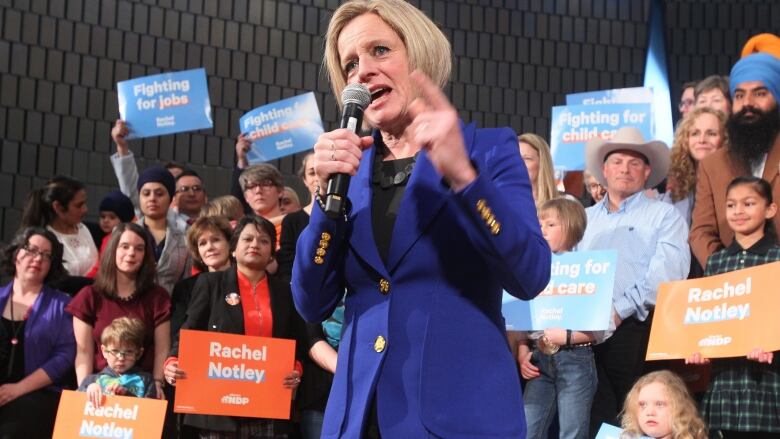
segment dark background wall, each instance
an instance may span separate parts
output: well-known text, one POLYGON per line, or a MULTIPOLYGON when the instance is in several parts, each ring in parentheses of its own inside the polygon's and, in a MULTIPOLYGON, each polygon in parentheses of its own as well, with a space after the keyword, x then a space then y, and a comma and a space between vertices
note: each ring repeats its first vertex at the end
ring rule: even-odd
MULTIPOLYGON (((308 91, 315 91, 326 126, 333 128, 339 115, 320 70, 322 39, 330 13, 340 2, 321 0, 147 0, 143 1, 107 0, 0 0, 0 238, 7 241, 17 228, 27 193, 55 174, 71 175, 89 185, 90 219, 95 219, 100 198, 117 184, 107 157, 114 151, 109 132, 117 116, 116 82, 134 77, 203 66, 207 69, 215 129, 136 141, 130 144, 142 169, 147 163, 173 160, 191 166, 203 176, 211 196, 227 193, 240 115, 254 107, 308 91)), ((470 1, 414 0, 445 31, 453 45, 454 65, 452 80, 446 91, 464 119, 477 121, 482 126, 510 125, 519 132, 535 132, 548 137, 550 106, 563 104, 565 93, 641 85, 648 31, 647 20, 650 0, 474 0, 470 1)), ((780 22, 778 7, 770 2, 668 1, 666 17, 672 83, 718 71, 724 72, 751 29, 780 22)), ((275 162, 284 173, 293 174, 301 157, 288 157, 275 162)))
POLYGON ((780 2, 771 0, 666 0, 665 5, 666 10, 665 19, 669 75, 673 103, 679 102, 680 86, 687 81, 700 79, 713 74, 728 75, 732 66, 738 59, 745 42, 752 36, 764 32, 780 34, 780 2))

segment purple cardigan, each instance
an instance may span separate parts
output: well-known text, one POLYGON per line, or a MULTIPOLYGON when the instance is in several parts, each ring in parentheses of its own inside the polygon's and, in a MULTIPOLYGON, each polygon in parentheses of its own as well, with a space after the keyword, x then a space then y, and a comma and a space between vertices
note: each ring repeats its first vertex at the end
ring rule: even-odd
MULTIPOLYGON (((73 331, 72 317, 63 310, 71 298, 66 294, 45 285, 34 303, 24 329, 24 353, 25 377, 40 368, 49 376, 53 383, 50 389, 59 391, 62 387, 62 382, 74 365, 76 352, 76 343, 73 331)), ((0 310, 4 309, 6 303, 12 293, 13 281, 5 286, 0 287, 0 310)))

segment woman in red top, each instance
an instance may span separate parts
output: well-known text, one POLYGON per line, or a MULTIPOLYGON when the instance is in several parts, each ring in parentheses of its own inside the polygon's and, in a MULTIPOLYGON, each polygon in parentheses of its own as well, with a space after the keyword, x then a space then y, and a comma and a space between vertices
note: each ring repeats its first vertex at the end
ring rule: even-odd
MULTIPOLYGON (((249 215, 240 220, 231 238, 230 249, 236 264, 227 270, 200 274, 193 290, 185 321, 181 328, 257 336, 294 339, 303 339, 305 331, 303 322, 296 312, 292 300, 289 283, 267 274, 266 267, 274 260, 276 244, 275 226, 266 219, 249 215)), ((266 419, 187 414, 183 423, 199 429, 201 438, 251 437, 256 438, 287 438, 290 426, 289 421, 266 419)), ((186 372, 178 368, 178 337, 174 337, 170 359, 166 360, 165 377, 171 385, 186 377, 186 372)), ((285 377, 284 386, 295 390, 300 382, 301 370, 296 360, 296 368, 285 377)), ((298 340, 296 358, 300 360, 303 343, 298 340)))
POLYGON ((83 288, 66 307, 66 311, 73 315, 73 324, 77 347, 75 365, 78 384, 88 375, 105 367, 107 361, 100 355, 95 355, 102 331, 116 318, 125 316, 137 318, 145 323, 146 335, 144 342, 144 354, 135 362, 144 370, 153 374, 157 387, 157 394, 162 395, 163 364, 170 347, 170 299, 167 292, 155 284, 155 264, 148 235, 141 226, 133 223, 123 223, 116 227, 101 259, 100 267, 93 285, 83 288))

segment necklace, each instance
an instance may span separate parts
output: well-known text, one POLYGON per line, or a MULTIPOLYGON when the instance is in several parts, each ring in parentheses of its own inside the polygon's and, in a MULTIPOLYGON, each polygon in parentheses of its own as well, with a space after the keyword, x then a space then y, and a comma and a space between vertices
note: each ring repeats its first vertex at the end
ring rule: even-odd
POLYGON ((381 160, 381 156, 377 151, 377 160, 376 160, 372 179, 374 184, 378 184, 382 189, 386 189, 392 186, 399 186, 405 184, 413 170, 419 153, 409 158, 397 159, 390 162, 385 162, 381 160), (391 170, 381 164, 396 167, 396 169, 391 170), (396 170, 398 166, 403 166, 400 170, 396 170))
POLYGON ((19 333, 25 322, 28 318, 30 313, 30 307, 27 311, 22 318, 22 322, 17 325, 17 323, 14 319, 14 305, 13 296, 10 299, 10 315, 11 319, 12 333, 11 344, 14 346, 18 345, 19 341, 18 337, 19 333))

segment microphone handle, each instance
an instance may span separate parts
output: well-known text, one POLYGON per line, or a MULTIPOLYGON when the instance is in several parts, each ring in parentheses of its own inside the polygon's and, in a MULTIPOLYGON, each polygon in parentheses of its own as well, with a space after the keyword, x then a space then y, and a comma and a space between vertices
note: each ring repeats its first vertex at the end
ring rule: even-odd
MULTIPOLYGON (((328 218, 337 219, 346 211, 347 205, 347 195, 350 179, 350 174, 338 173, 333 175, 329 178, 327 187, 324 212, 328 218)), ((347 103, 344 107, 340 128, 345 128, 353 132, 357 133, 361 125, 363 114, 363 110, 359 105, 352 103, 347 103)))

